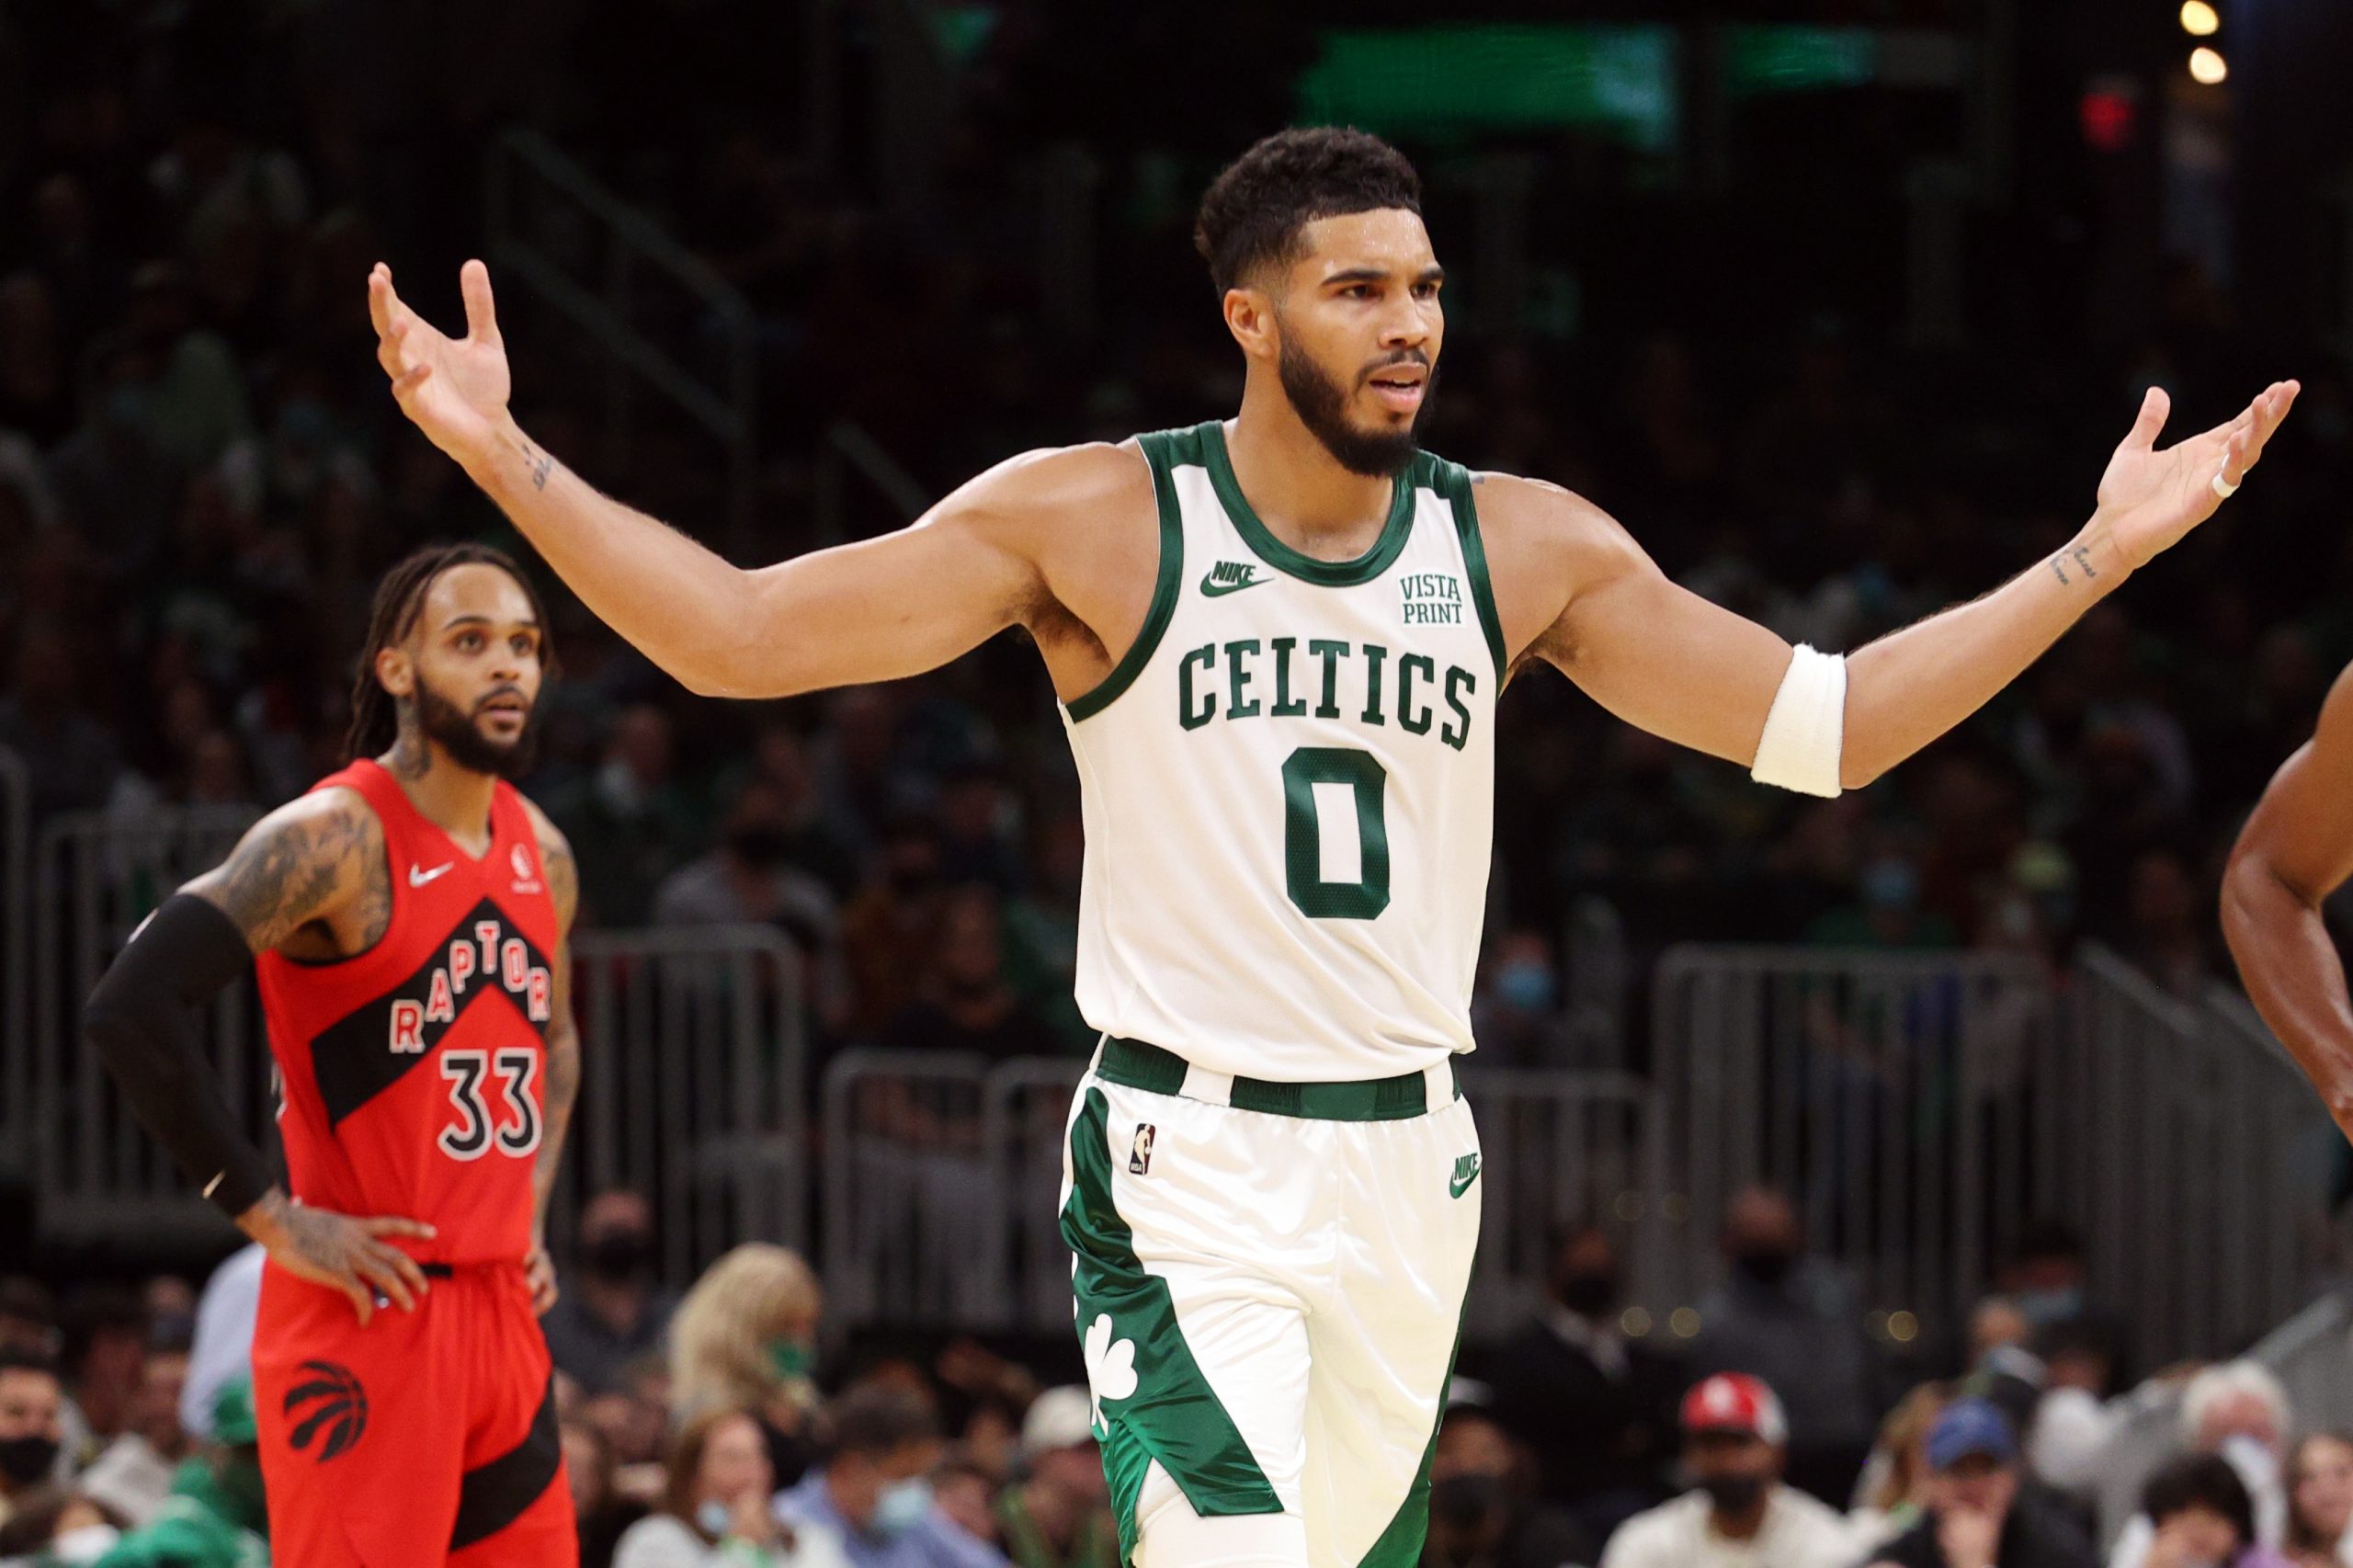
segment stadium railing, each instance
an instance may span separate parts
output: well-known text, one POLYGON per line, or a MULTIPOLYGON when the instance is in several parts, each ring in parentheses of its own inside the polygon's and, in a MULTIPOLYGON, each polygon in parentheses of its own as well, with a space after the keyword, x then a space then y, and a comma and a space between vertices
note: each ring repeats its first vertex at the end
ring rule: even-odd
POLYGON ((1815 1253, 1845 1267, 1893 1339, 1956 1329, 2029 1222, 2065 1220, 2086 1237, 2094 1300, 2127 1312, 2143 1361, 2219 1354, 2245 1345, 2306 1302, 2329 1251, 2325 1161, 2334 1129, 2267 1036, 2213 1005, 2172 998, 2109 951, 2088 947, 2065 982, 2012 956, 1691 947, 1664 956, 1654 988, 1655 1081, 1669 1108, 1669 1196, 1684 1223, 1671 1248, 1674 1295, 1696 1302, 1718 1276, 1715 1239, 1728 1199, 1747 1183, 1768 1182, 1793 1195, 1815 1253))
POLYGON ((574 938, 574 1002, 582 1034, 582 1085, 551 1233, 568 1234, 570 1203, 602 1187, 626 1187, 646 1193, 655 1204, 663 1278, 681 1286, 713 1257, 740 1242, 767 1241, 801 1248, 808 1244, 810 1147, 805 1087, 805 1016, 802 962, 791 942, 773 926, 748 925, 578 932, 574 938))
POLYGON ((32 1056, 29 1050, 30 1004, 30 783, 22 760, 12 749, 0 745, 0 1176, 28 1174, 30 1163, 32 1056))
MULTIPOLYGON (((1024 1057, 992 1064, 970 1053, 847 1051, 828 1069, 824 1088, 824 1269, 830 1313, 847 1323, 884 1322, 904 1327, 1064 1331, 1071 1321, 1070 1257, 1060 1238, 1059 1208, 1071 1098, 1086 1063, 1067 1056, 1024 1057)), ((1467 1327, 1473 1334, 1502 1331, 1536 1303, 1559 1226, 1587 1214, 1611 1213, 1633 1228, 1636 1281, 1657 1267, 1659 1153, 1654 1096, 1628 1074, 1470 1069, 1462 1079, 1480 1124, 1484 1219, 1467 1327)))

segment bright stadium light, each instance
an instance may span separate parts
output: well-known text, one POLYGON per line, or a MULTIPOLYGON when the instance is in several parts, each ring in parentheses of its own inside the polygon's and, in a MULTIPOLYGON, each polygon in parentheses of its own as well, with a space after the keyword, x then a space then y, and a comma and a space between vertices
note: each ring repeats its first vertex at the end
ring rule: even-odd
POLYGON ((2180 25, 2186 32, 2195 37, 2211 37, 2220 29, 2221 18, 2214 6, 2207 0, 2184 0, 2179 12, 2180 25))
POLYGON ((2200 84, 2211 85, 2222 84, 2228 76, 2228 67, 2223 56, 2211 47, 2200 46, 2192 51, 2188 62, 2191 76, 2200 84))

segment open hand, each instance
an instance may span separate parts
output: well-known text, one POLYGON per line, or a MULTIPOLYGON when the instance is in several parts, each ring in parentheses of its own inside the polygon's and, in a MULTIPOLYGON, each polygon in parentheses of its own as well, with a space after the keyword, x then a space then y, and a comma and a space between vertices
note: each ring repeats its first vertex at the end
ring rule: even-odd
POLYGON ((434 1227, 417 1221, 396 1217, 357 1218, 301 1204, 273 1193, 239 1220, 249 1234, 264 1245, 271 1261, 296 1276, 343 1292, 351 1301, 361 1325, 368 1324, 380 1300, 412 1312, 429 1288, 416 1262, 381 1238, 390 1236, 433 1237, 434 1227))
POLYGON ((369 277, 369 312, 379 338, 379 358, 403 412, 443 451, 462 462, 485 449, 504 419, 511 388, 509 367, 496 324, 488 270, 480 260, 469 260, 460 271, 467 323, 467 335, 454 341, 422 318, 396 295, 389 265, 379 263, 369 277))
POLYGON ((2218 477, 2226 489, 2241 483, 2301 392, 2300 383, 2291 380, 2272 383, 2234 419, 2160 451, 2154 446, 2170 410, 2170 399, 2161 388, 2150 387, 2132 428, 2116 449, 2098 484, 2097 507, 2109 520, 2116 544, 2135 569, 2175 543, 2218 509, 2223 498, 2213 484, 2218 477))

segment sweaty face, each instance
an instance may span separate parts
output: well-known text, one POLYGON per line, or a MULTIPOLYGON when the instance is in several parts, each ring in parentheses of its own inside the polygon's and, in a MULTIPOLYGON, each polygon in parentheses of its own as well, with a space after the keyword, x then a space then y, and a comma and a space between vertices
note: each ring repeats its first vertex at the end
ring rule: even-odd
POLYGON ((1303 255, 1288 267, 1273 304, 1279 346, 1278 372, 1289 401, 1303 424, 1345 469, 1369 476, 1392 475, 1411 459, 1433 398, 1444 324, 1438 296, 1442 277, 1420 218, 1401 210, 1384 210, 1318 220, 1302 230, 1303 255))
POLYGON ((505 572, 485 563, 467 563, 444 572, 431 585, 408 645, 413 684, 410 695, 420 728, 457 766, 471 771, 512 778, 529 770, 534 752, 536 699, 541 685, 540 631, 525 590, 505 572))

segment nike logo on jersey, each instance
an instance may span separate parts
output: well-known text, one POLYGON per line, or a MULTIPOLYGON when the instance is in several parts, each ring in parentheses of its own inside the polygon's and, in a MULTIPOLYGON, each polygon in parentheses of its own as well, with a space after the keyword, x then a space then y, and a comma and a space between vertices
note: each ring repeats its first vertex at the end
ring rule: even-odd
POLYGON ((1221 561, 1215 563, 1200 581, 1199 588, 1204 597, 1220 597, 1260 585, 1271 580, 1256 574, 1256 568, 1249 563, 1221 561))
POLYGON ((1459 1199, 1477 1178, 1481 1170, 1481 1155, 1475 1152, 1458 1158, 1449 1184, 1449 1197, 1459 1199))
POLYGON ((412 865, 408 874, 409 885, 413 888, 422 888, 454 869, 454 862, 440 865, 428 870, 412 865))

